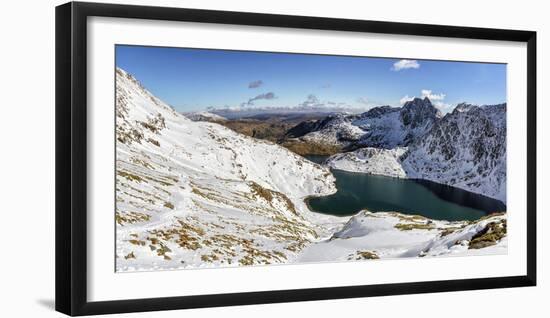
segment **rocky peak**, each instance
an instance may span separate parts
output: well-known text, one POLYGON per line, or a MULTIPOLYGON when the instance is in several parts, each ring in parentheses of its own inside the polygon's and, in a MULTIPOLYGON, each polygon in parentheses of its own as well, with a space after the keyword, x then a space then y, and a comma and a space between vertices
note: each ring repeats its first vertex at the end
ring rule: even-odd
POLYGON ((452 114, 467 112, 474 108, 478 106, 471 104, 463 102, 456 106, 452 112, 452 114))
POLYGON ((379 117, 391 112, 398 111, 399 111, 399 108, 386 105, 385 106, 381 106, 375 107, 365 112, 362 113, 357 117, 362 118, 370 118, 379 117))
POLYGON ((441 113, 431 102, 427 96, 423 99, 419 98, 415 98, 412 100, 405 103, 401 110, 400 118, 404 126, 408 126, 412 128, 420 127, 424 126, 428 123, 433 123, 437 119, 441 117, 441 113))

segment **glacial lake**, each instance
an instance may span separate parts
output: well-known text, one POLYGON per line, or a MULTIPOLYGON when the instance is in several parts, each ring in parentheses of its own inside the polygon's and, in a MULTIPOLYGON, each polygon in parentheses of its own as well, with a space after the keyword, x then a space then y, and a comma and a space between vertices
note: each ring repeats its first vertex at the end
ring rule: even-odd
MULTIPOLYGON (((432 219, 453 221, 460 220, 475 220, 493 212, 506 211, 506 206, 500 201, 461 189, 424 180, 403 179, 337 170, 331 170, 336 179, 337 193, 328 196, 307 198, 306 202, 312 211, 339 216, 347 216, 352 215, 363 209, 377 212, 384 211, 395 211, 407 214, 418 214, 432 219)), ((307 156, 308 159, 317 163, 323 163, 327 156, 307 156)))

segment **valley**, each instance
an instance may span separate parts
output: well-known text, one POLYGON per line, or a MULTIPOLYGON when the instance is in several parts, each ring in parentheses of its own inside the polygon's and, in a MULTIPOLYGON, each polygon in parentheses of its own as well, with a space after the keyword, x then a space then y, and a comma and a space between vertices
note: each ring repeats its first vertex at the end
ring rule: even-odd
POLYGON ((254 115, 245 115, 241 117, 234 114, 232 119, 228 119, 215 114, 204 116, 190 116, 193 120, 202 121, 214 122, 224 126, 238 133, 258 139, 267 140, 280 145, 302 156, 309 155, 332 155, 342 151, 342 147, 338 145, 327 144, 302 140, 293 137, 292 132, 293 128, 297 127, 304 122, 313 122, 331 115, 331 113, 277 113, 254 115))

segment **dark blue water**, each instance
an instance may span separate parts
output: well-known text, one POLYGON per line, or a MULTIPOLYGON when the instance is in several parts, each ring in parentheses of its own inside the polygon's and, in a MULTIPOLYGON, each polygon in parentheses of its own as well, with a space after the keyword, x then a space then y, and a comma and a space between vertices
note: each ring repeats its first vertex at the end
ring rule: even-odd
MULTIPOLYGON (((336 178, 337 193, 328 196, 308 198, 306 201, 311 210, 316 212, 341 216, 352 215, 363 209, 377 212, 382 211, 395 211, 407 214, 416 214, 439 220, 475 220, 493 212, 506 211, 506 206, 500 201, 457 188, 423 180, 402 179, 336 170, 331 171, 336 178)), ((306 157, 318 163, 322 163, 326 157, 322 156, 306 157)))

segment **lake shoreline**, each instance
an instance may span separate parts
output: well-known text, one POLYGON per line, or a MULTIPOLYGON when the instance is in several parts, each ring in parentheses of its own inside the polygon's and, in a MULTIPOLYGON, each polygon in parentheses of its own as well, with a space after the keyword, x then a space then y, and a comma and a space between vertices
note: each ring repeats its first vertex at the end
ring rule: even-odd
MULTIPOLYGON (((363 210, 382 212, 394 211, 406 214, 419 214, 431 219, 452 221, 465 220, 472 221, 492 213, 506 211, 507 207, 502 201, 480 194, 459 188, 425 179, 397 178, 383 175, 349 171, 331 168, 331 172, 335 176, 337 191, 333 194, 326 196, 308 196, 303 200, 309 210, 316 213, 338 216, 352 216, 363 210), (381 187, 387 190, 388 194, 376 187, 381 187), (412 193, 407 192, 407 188, 411 188, 412 193), (331 206, 335 207, 333 211, 329 211, 331 206), (438 209, 445 212, 435 213, 438 209), (369 190, 364 190, 370 186, 369 190)), ((321 165, 329 156, 304 156, 309 160, 321 165)))

